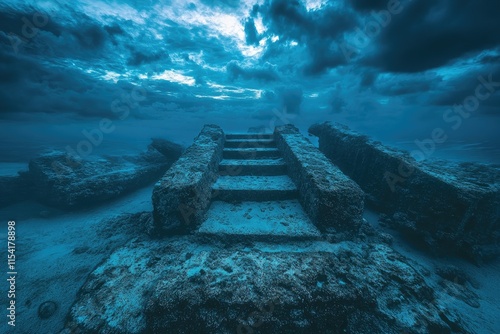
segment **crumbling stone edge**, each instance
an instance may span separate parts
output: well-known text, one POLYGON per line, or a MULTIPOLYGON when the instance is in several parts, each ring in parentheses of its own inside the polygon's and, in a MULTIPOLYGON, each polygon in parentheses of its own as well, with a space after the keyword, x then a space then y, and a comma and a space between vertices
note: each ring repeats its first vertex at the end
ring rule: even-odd
POLYGON ((361 225, 364 206, 364 194, 359 186, 345 175, 322 153, 300 133, 298 129, 292 125, 286 125, 275 128, 274 137, 278 148, 281 152, 288 167, 288 172, 290 177, 296 185, 299 191, 299 199, 306 212, 317 227, 324 232, 329 232, 333 229, 337 232, 351 233, 355 234, 361 225))
POLYGON ((211 189, 218 176, 218 169, 222 156, 225 139, 224 131, 218 125, 205 125, 199 135, 195 138, 194 142, 163 176, 155 185, 152 196, 153 208, 153 220, 148 229, 148 234, 157 235, 188 233, 195 230, 203 221, 211 202, 211 189))

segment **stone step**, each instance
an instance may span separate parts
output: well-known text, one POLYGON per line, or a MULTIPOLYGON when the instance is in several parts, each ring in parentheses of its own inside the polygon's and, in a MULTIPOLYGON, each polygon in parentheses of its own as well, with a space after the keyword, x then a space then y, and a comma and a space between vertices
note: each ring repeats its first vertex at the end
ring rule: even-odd
POLYGON ((232 148, 225 148, 223 151, 223 159, 250 159, 273 158, 280 158, 280 151, 276 148, 252 148, 248 149, 232 148))
POLYGON ((243 148, 241 149, 250 148, 268 148, 272 147, 276 148, 276 142, 272 139, 233 139, 231 140, 226 140, 225 143, 225 147, 228 148, 243 148))
POLYGON ((226 140, 237 139, 273 139, 275 136, 271 133, 234 133, 230 134, 226 134, 225 136, 226 140))
POLYGON ((267 159, 245 160, 229 159, 221 161, 219 167, 219 171, 220 175, 237 176, 255 175, 266 176, 273 176, 282 175, 286 174, 287 170, 286 165, 283 159, 279 158, 280 159, 267 159))
POLYGON ((207 213, 207 218, 197 231, 197 235, 225 242, 237 242, 250 240, 255 241, 280 242, 284 242, 288 240, 316 240, 320 239, 321 234, 308 217, 297 200, 288 200, 284 201, 277 201, 255 202, 248 201, 235 204, 221 201, 213 201, 207 213))
POLYGON ((287 175, 282 176, 220 176, 212 187, 212 199, 231 202, 246 201, 269 201, 295 199, 298 197, 298 191, 294 183, 287 175))

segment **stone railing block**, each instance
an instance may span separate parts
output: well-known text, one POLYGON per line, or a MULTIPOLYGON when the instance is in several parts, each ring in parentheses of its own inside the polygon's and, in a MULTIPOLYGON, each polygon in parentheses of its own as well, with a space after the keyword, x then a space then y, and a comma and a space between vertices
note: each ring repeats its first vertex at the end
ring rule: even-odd
POLYGON ((274 134, 277 145, 287 164, 289 175, 298 188, 301 203, 313 222, 323 231, 332 228, 340 232, 356 232, 361 222, 364 205, 364 194, 357 184, 346 176, 334 165, 292 125, 276 127, 274 134))
POLYGON ((211 188, 218 176, 218 169, 224 145, 224 134, 221 128, 215 125, 205 125, 200 134, 195 138, 194 142, 171 167, 157 183, 154 188, 152 198, 154 208, 153 213, 154 221, 153 225, 155 233, 161 234, 170 233, 186 233, 192 231, 200 225, 211 202, 211 188))

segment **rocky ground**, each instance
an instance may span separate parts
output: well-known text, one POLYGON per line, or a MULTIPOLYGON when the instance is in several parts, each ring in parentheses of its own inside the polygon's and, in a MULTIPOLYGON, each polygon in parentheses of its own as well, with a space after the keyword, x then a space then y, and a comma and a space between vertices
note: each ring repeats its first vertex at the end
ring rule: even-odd
POLYGON ((474 333, 473 329, 463 322, 459 312, 448 306, 449 298, 460 298, 476 309, 479 299, 465 274, 453 267, 445 267, 437 273, 442 277, 441 288, 436 289, 427 284, 425 277, 431 274, 414 268, 410 261, 387 245, 391 238, 377 232, 366 222, 359 240, 336 242, 333 237, 323 241, 295 242, 276 244, 253 242, 242 244, 202 244, 193 236, 182 236, 153 241, 144 235, 139 236, 116 251, 95 269, 79 293, 78 299, 72 307, 64 333, 147 333, 278 333, 474 333))

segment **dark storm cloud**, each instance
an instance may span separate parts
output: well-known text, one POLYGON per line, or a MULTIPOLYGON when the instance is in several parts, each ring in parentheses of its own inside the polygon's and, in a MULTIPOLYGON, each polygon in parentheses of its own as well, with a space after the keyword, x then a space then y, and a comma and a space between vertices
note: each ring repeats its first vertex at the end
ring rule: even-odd
POLYGON ((260 40, 254 21, 252 18, 248 18, 246 22, 244 27, 246 38, 246 43, 249 45, 258 45, 260 40))
POLYGON ((500 2, 487 0, 466 0, 462 1, 442 0, 419 0, 421 1, 403 2, 404 7, 401 13, 393 16, 389 25, 382 30, 377 42, 375 54, 366 57, 365 63, 373 65, 386 71, 397 72, 419 72, 445 65, 451 61, 461 57, 466 57, 469 53, 495 47, 500 44, 500 19, 500 2))
POLYGON ((472 71, 451 81, 445 82, 439 89, 435 89, 429 92, 429 98, 432 104, 440 106, 451 106, 463 104, 465 100, 470 101, 475 100, 478 104, 477 112, 483 114, 489 114, 500 115, 500 65, 495 65, 479 70, 472 71))
POLYGON ((352 0, 350 1, 352 5, 356 10, 364 12, 365 11, 369 11, 379 9, 386 7, 389 0, 352 0))
POLYGON ((259 9, 264 21, 272 33, 280 36, 280 43, 294 40, 304 44, 309 56, 308 61, 303 65, 303 70, 306 75, 316 75, 325 73, 327 70, 346 63, 346 59, 338 46, 339 39, 343 33, 355 27, 357 20, 355 13, 347 8, 328 5, 322 9, 317 11, 307 11, 302 1, 292 0, 275 0, 271 1, 266 1, 259 9))
POLYGON ((239 65, 236 61, 232 61, 227 64, 226 68, 231 82, 240 78, 247 80, 255 79, 256 80, 266 82, 276 81, 280 79, 278 75, 269 65, 267 68, 244 68, 239 65))
POLYGON ((379 74, 374 71, 365 71, 361 76, 360 86, 363 88, 372 87, 376 80, 378 75, 379 74))
POLYGON ((138 66, 155 62, 161 60, 165 63, 171 62, 168 54, 157 53, 149 54, 144 53, 144 52, 132 49, 131 51, 131 55, 127 62, 127 65, 134 66, 138 66))
POLYGON ((6 7, 0 7, 0 31, 2 31, 9 35, 18 37, 25 40, 36 36, 40 30, 47 31, 56 36, 60 36, 64 28, 52 20, 50 20, 50 14, 38 10, 31 7, 14 8, 6 7))
POLYGON ((393 78, 387 79, 383 81, 377 82, 376 87, 376 91, 382 95, 387 96, 398 96, 410 94, 425 94, 432 90, 436 88, 441 81, 441 77, 433 76, 432 78, 428 77, 406 78, 393 78))
POLYGON ((23 113, 25 118, 36 113, 46 113, 71 114, 86 117, 103 117, 114 118, 118 117, 111 110, 111 103, 114 97, 119 95, 120 91, 119 86, 111 85, 98 81, 91 77, 82 75, 81 71, 65 68, 47 67, 27 57, 0 52, 0 62, 0 83, 3 87, 0 91, 0 118, 11 118, 18 114, 23 113))
POLYGON ((105 42, 109 36, 106 30, 102 26, 95 23, 89 22, 87 25, 75 27, 71 32, 76 38, 82 48, 87 49, 93 50, 101 48, 104 46, 105 42))

